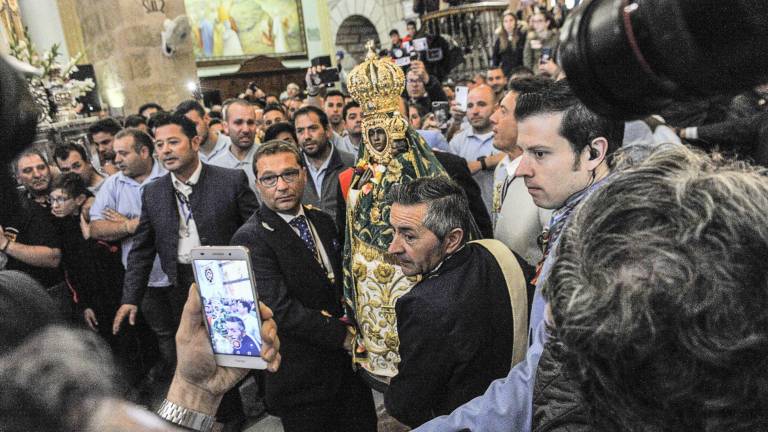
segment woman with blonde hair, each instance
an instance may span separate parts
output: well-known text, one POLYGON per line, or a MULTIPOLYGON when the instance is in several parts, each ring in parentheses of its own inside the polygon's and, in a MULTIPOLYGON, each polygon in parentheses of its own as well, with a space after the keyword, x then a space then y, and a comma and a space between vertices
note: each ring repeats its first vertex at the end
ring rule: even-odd
POLYGON ((496 67, 501 67, 505 75, 509 77, 512 70, 517 67, 523 65, 523 52, 526 40, 526 34, 519 24, 515 11, 508 9, 502 14, 502 23, 495 32, 496 36, 493 47, 492 58, 493 65, 496 67))

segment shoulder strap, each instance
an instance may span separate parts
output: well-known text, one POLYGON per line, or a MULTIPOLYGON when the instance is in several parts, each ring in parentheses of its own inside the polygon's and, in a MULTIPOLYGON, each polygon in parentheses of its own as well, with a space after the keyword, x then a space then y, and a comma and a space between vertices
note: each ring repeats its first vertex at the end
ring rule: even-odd
POLYGON ((513 322, 513 348, 511 365, 513 367, 525 358, 527 348, 528 304, 526 282, 523 272, 515 256, 509 248, 500 241, 493 239, 483 239, 470 242, 483 246, 494 256, 504 276, 507 286, 511 303, 513 322))

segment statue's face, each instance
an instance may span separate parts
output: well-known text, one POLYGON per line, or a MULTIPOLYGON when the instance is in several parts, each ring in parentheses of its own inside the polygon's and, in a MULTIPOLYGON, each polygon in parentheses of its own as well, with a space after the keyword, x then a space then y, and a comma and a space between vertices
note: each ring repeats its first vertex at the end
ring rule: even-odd
POLYGON ((368 131, 368 137, 369 141, 373 147, 378 153, 384 151, 387 145, 387 136, 386 131, 382 128, 373 128, 368 131))
POLYGON ((404 153, 408 151, 408 144, 407 140, 403 139, 399 140, 394 140, 392 148, 392 155, 395 156, 404 153))

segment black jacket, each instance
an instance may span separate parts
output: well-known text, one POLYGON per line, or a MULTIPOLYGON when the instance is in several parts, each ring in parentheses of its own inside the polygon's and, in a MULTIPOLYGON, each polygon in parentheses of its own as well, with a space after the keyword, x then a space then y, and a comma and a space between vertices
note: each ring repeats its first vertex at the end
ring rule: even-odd
MULTIPOLYGON (((122 303, 138 305, 141 301, 148 282, 155 255, 159 255, 162 268, 172 284, 176 283, 177 273, 179 218, 179 213, 170 172, 147 185, 142 195, 142 210, 139 225, 133 237, 134 243, 128 256, 122 303)), ((189 198, 201 245, 227 245, 235 232, 251 215, 257 207, 258 203, 254 194, 248 185, 248 179, 243 171, 214 166, 203 163, 200 177, 189 198)))
POLYGON ((512 70, 523 65, 523 51, 526 40, 526 33, 518 30, 518 39, 516 44, 508 43, 507 48, 503 50, 501 49, 499 36, 496 38, 494 42, 492 54, 492 66, 501 67, 506 77, 510 76, 512 70))
POLYGON ((266 399, 268 406, 278 414, 294 406, 327 401, 335 396, 343 380, 344 374, 352 374, 351 359, 343 349, 346 327, 339 319, 342 315, 341 261, 342 245, 331 218, 323 212, 305 207, 305 214, 315 229, 332 265, 335 282, 331 282, 322 268, 300 238, 286 222, 264 204, 232 237, 232 244, 249 248, 259 299, 272 309, 278 328, 282 361, 278 372, 266 374, 266 399))
POLYGON ((492 222, 482 198, 481 191, 479 186, 473 177, 468 167, 465 159, 461 157, 448 152, 434 151, 434 155, 449 175, 464 191, 468 199, 470 210, 474 218, 480 232, 483 238, 493 238, 493 227, 492 222))
POLYGON ((545 345, 537 367, 534 387, 532 432, 594 432, 592 422, 578 383, 569 377, 563 365, 563 347, 559 345, 556 336, 552 335, 545 345))
MULTIPOLYGON (((504 277, 494 257, 482 246, 468 243, 396 302, 396 311, 401 360, 398 375, 391 379, 385 398, 386 410, 398 420, 410 426, 417 426, 437 416, 449 413, 459 406, 484 393, 493 380, 506 376, 510 370, 513 341, 513 321, 508 290, 504 277)), ((525 271, 530 269, 522 260, 517 259, 525 271)), ((531 280, 529 270, 525 279, 531 280)))

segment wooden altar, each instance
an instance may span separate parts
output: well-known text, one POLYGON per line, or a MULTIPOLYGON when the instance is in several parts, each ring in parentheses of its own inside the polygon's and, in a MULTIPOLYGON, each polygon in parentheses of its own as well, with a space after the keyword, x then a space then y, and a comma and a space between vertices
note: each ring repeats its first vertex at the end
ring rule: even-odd
POLYGON ((240 69, 234 73, 202 78, 200 80, 203 91, 218 90, 223 101, 229 98, 236 98, 239 94, 244 92, 249 83, 253 82, 267 94, 273 94, 278 95, 286 89, 287 84, 293 82, 304 88, 305 82, 306 68, 286 68, 280 60, 265 56, 257 56, 242 63, 240 69))

